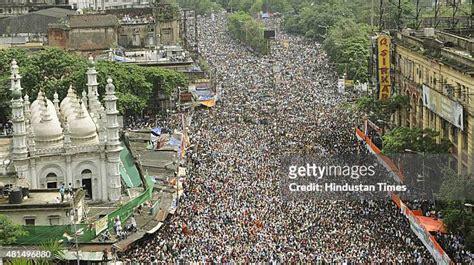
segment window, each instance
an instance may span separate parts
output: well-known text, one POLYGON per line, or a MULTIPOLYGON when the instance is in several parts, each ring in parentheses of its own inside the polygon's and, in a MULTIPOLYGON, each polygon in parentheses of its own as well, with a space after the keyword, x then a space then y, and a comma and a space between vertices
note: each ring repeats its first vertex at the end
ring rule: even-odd
POLYGON ((57 187, 57 182, 47 182, 47 188, 50 189, 56 189, 57 187))
POLYGON ((25 225, 30 225, 34 226, 35 224, 35 218, 31 217, 25 217, 25 225))
POLYGON ((466 151, 468 150, 468 137, 467 133, 462 133, 462 149, 466 151))
POLYGON ((51 173, 47 174, 46 178, 55 178, 58 176, 54 173, 51 173))
POLYGON ((50 225, 60 225, 60 217, 58 216, 50 216, 49 219, 50 225))

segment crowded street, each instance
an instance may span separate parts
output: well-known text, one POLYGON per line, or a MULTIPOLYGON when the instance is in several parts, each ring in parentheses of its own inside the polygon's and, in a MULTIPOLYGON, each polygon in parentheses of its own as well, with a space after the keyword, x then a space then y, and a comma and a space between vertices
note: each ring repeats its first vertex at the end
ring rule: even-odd
MULTIPOLYGON (((255 262, 376 263, 432 263, 431 255, 411 230, 408 221, 390 199, 331 200, 327 198, 290 200, 281 195, 281 160, 289 156, 324 156, 347 155, 365 152, 353 132, 358 123, 357 115, 344 106, 351 100, 351 95, 338 93, 336 72, 317 42, 279 32, 271 43, 271 55, 257 55, 229 35, 226 30, 226 14, 222 13, 198 19, 198 51, 208 62, 212 77, 221 88, 220 100, 214 108, 199 108, 195 110, 189 131, 190 145, 186 158, 188 176, 184 184, 184 195, 179 201, 177 211, 156 234, 136 244, 118 257, 127 264, 148 264, 161 261, 214 263, 243 262, 255 262)), ((278 28, 279 19, 267 21, 268 26, 278 28)), ((188 39, 193 40, 193 29, 189 26, 188 39)), ((382 176, 386 182, 392 181, 388 173, 382 176)))

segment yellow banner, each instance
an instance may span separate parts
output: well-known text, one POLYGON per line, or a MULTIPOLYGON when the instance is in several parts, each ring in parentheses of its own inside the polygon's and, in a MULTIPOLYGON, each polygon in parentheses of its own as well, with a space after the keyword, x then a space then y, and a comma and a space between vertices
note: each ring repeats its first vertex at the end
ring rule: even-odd
POLYGON ((382 35, 377 38, 378 50, 378 70, 379 92, 379 99, 384 100, 389 98, 391 94, 391 88, 390 65, 390 36, 382 35))
POLYGON ((208 107, 214 107, 216 103, 215 100, 211 99, 213 100, 206 100, 200 101, 201 104, 208 107))

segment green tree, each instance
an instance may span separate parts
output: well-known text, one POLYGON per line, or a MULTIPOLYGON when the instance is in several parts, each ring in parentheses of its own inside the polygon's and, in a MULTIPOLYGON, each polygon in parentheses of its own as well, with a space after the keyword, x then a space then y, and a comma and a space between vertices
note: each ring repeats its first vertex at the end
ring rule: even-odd
POLYGON ((183 8, 187 8, 193 10, 194 10, 200 15, 205 15, 209 14, 213 12, 216 12, 222 8, 219 4, 213 1, 209 0, 178 0, 177 2, 180 7, 183 8))
POLYGON ((377 121, 381 120, 383 124, 383 122, 387 122, 394 113, 398 110, 405 109, 409 107, 409 97, 407 96, 397 95, 383 101, 375 99, 372 97, 361 97, 357 99, 355 106, 355 110, 366 115, 368 119, 377 124, 381 126, 384 125, 377 121))
POLYGON ((368 78, 368 59, 370 55, 370 41, 369 28, 364 24, 359 24, 351 19, 344 19, 339 21, 333 26, 331 27, 323 44, 323 46, 333 61, 339 66, 337 68, 340 73, 346 72, 348 78, 365 82, 368 78))
POLYGON ((247 13, 243 12, 239 12, 233 14, 228 17, 228 29, 232 36, 237 39, 243 42, 256 51, 262 53, 266 53, 266 42, 263 37, 263 29, 264 27, 262 23, 256 20, 251 16, 247 13))
POLYGON ((296 16, 288 16, 288 18, 285 22, 285 28, 291 32, 301 34, 309 38, 324 39, 329 29, 338 22, 344 19, 354 19, 354 14, 343 5, 334 1, 325 1, 318 4, 307 4, 302 7, 296 16))
POLYGON ((65 249, 59 241, 55 240, 50 240, 40 245, 42 246, 39 248, 44 251, 48 251, 52 255, 48 258, 43 260, 46 262, 51 261, 55 261, 55 262, 59 261, 64 260, 65 254, 65 249))
MULTIPOLYGON (((64 98, 70 85, 74 86, 78 93, 87 90, 87 78, 86 73, 88 65, 88 60, 73 53, 57 49, 48 49, 33 53, 28 53, 24 50, 12 49, 0 50, 0 85, 6 89, 0 89, 0 116, 5 120, 10 114, 10 95, 9 91, 10 85, 10 62, 16 57, 22 78, 23 95, 28 94, 33 100, 41 88, 51 100, 55 92, 59 93, 59 98, 64 98)), ((98 73, 99 89, 99 94, 104 96, 106 81, 109 76, 113 78, 118 98, 118 108, 121 113, 136 114, 141 112, 146 106, 160 84, 168 96, 178 86, 185 86, 187 81, 184 75, 175 71, 153 67, 149 68, 124 63, 105 61, 100 61, 95 65, 98 73)))
POLYGON ((4 215, 0 215, 0 245, 8 245, 13 244, 16 242, 17 238, 25 236, 28 234, 22 227, 21 225, 14 224, 9 218, 4 215))
POLYGON ((470 251, 474 250, 474 213, 466 208, 465 203, 474 203, 474 183, 472 175, 460 175, 450 168, 444 168, 442 171, 443 178, 439 191, 436 195, 439 210, 443 211, 443 221, 450 232, 461 234, 465 237, 465 244, 470 251))
POLYGON ((440 133, 428 128, 427 129, 415 128, 399 127, 390 131, 383 136, 383 147, 382 152, 386 154, 397 154, 404 153, 408 149, 415 152, 431 154, 447 154, 452 146, 450 141, 442 138, 438 144, 437 139, 440 133))

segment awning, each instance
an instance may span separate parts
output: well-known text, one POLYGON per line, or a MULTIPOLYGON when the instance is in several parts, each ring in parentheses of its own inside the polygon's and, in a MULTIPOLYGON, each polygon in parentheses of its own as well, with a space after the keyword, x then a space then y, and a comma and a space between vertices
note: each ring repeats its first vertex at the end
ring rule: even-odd
POLYGON ((119 168, 120 174, 122 179, 128 187, 136 187, 141 185, 142 183, 138 170, 135 164, 134 159, 131 154, 127 148, 124 144, 122 144, 122 148, 123 148, 120 152, 120 163, 119 168))
POLYGON ((200 101, 201 104, 208 107, 214 107, 216 103, 217 102, 213 99, 211 100, 206 100, 200 101))
POLYGON ((161 134, 161 128, 159 127, 157 127, 153 129, 152 128, 151 133, 156 136, 160 136, 161 134))
MULTIPOLYGON (((80 259, 83 261, 102 261, 103 256, 103 252, 84 252, 80 251, 79 254, 80 259)), ((63 258, 66 260, 70 261, 73 260, 77 260, 76 252, 74 251, 66 251, 64 254, 63 258)))
POLYGON ((163 223, 161 222, 160 221, 157 225, 145 233, 150 234, 152 234, 156 232, 158 230, 163 226, 163 223))
POLYGON ((447 231, 442 221, 442 220, 424 216, 416 216, 416 217, 423 226, 430 232, 439 232, 446 233, 447 231))

